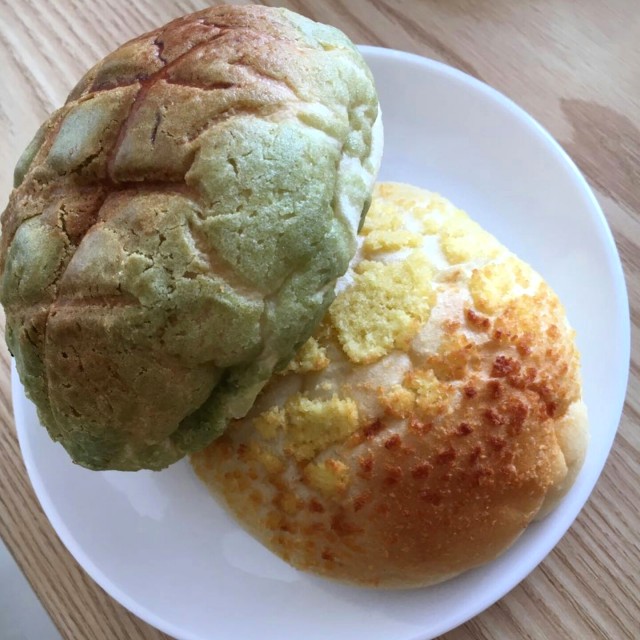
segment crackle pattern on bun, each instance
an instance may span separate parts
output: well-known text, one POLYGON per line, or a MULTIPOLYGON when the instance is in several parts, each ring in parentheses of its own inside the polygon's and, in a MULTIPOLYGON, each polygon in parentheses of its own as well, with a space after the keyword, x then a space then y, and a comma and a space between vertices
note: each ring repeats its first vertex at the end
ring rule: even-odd
POLYGON ((334 578, 370 586, 405 587, 435 583, 490 560, 506 549, 533 519, 549 511, 572 484, 584 458, 587 439, 586 411, 582 402, 578 352, 561 303, 542 278, 453 205, 440 196, 406 185, 380 184, 362 231, 359 254, 339 284, 340 292, 321 325, 285 371, 273 377, 246 418, 234 422, 222 438, 191 458, 195 471, 251 533, 292 565, 334 578))
POLYGON ((334 294, 335 279, 344 273, 356 249, 356 231, 368 203, 381 153, 381 127, 374 83, 364 60, 344 34, 288 11, 256 6, 219 6, 189 15, 124 44, 93 67, 72 91, 65 105, 45 122, 17 164, 14 189, 3 217, 0 253, 1 299, 7 314, 6 338, 22 381, 52 437, 61 442, 76 462, 93 469, 158 469, 209 443, 233 417, 243 416, 272 372, 285 365, 318 324, 334 294))

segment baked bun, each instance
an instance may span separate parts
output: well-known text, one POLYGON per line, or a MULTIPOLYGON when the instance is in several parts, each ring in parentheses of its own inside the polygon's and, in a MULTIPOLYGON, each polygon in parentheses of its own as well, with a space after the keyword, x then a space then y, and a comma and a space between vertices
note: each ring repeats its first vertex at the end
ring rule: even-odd
POLYGON ((159 469, 212 441, 233 418, 244 415, 274 370, 285 365, 318 324, 333 296, 336 278, 344 273, 356 249, 356 231, 370 196, 381 153, 381 131, 375 86, 364 60, 344 34, 283 9, 254 6, 218 6, 179 19, 121 46, 91 69, 72 92, 66 104, 44 124, 18 164, 14 191, 3 215, 0 254, 0 297, 7 316, 6 337, 28 396, 36 403, 41 421, 77 463, 93 469, 159 469))
POLYGON ((442 197, 402 184, 379 184, 361 235, 361 246, 322 325, 283 374, 273 377, 246 418, 234 422, 223 437, 191 459, 198 476, 218 495, 247 530, 292 565, 333 578, 369 586, 412 587, 436 583, 494 558, 510 545, 533 519, 552 508, 570 487, 583 461, 587 438, 586 411, 582 401, 578 351, 561 303, 541 277, 442 197))

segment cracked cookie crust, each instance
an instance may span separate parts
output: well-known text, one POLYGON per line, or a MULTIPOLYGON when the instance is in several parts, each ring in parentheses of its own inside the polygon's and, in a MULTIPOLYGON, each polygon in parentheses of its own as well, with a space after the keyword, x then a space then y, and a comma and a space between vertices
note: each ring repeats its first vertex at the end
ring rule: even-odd
POLYGON ((7 341, 23 383, 52 437, 61 442, 76 462, 93 469, 158 469, 205 445, 222 432, 230 419, 244 415, 273 370, 284 367, 314 328, 332 299, 335 279, 344 272, 356 248, 355 233, 367 204, 381 153, 379 110, 371 74, 351 42, 340 32, 280 9, 224 6, 185 16, 121 46, 90 70, 71 93, 66 104, 42 126, 16 167, 15 188, 3 217, 0 249, 1 299, 7 313, 7 341))

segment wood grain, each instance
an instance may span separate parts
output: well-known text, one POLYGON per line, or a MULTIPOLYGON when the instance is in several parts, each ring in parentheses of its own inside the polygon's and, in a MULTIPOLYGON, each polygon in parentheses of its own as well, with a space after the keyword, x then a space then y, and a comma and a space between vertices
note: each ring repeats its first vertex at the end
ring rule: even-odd
MULTIPOLYGON (((640 636, 639 472, 640 468, 640 105, 640 14, 636 0, 532 0, 526 3, 509 0, 294 0, 276 3, 341 28, 357 42, 393 47, 439 59, 487 82, 515 100, 545 125, 572 155, 593 186, 615 236, 626 271, 632 318, 632 357, 629 389, 618 437, 597 488, 574 526, 543 564, 501 601, 467 624, 443 636, 447 640, 582 638, 632 639, 640 636)), ((0 0, 0 63, 4 88, 0 104, 0 192, 5 200, 11 187, 12 169, 20 153, 47 114, 62 103, 73 84, 92 63, 128 38, 207 4, 198 0, 86 0, 0 0)), ((0 533, 65 639, 157 639, 166 637, 125 611, 89 579, 61 545, 39 507, 21 462, 11 412, 8 352, 2 344, 0 362, 0 533)))

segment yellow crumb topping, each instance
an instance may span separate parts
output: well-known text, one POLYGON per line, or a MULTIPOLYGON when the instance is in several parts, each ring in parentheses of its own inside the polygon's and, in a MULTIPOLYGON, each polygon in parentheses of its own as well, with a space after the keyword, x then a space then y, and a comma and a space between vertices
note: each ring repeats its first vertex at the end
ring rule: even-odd
MULTIPOLYGON (((353 399, 341 399, 335 395, 328 399, 311 399, 301 393, 297 393, 288 400, 283 408, 273 407, 265 411, 253 419, 253 426, 264 439, 271 440, 282 434, 286 451, 299 460, 307 460, 313 458, 317 453, 333 443, 342 441, 359 428, 358 407, 353 399)), ((268 469, 274 465, 258 456, 261 461, 268 469)))
POLYGON ((396 231, 374 231, 369 234, 364 241, 363 246, 363 254, 368 257, 380 252, 388 252, 397 251, 404 248, 416 248, 421 246, 422 242, 422 238, 420 234, 405 230, 398 230, 396 231))
POLYGON ((405 227, 405 215, 395 202, 390 202, 380 198, 374 198, 369 209, 361 230, 361 235, 368 236, 372 233, 403 230, 405 227))
POLYGON ((432 418, 445 412, 449 406, 452 392, 449 385, 445 382, 440 381, 432 369, 416 369, 408 372, 405 376, 402 384, 393 385, 389 388, 380 388, 378 392, 378 398, 386 414, 403 419, 416 414, 422 418, 432 418))
POLYGON ((378 399, 385 412, 391 416, 403 419, 409 417, 414 410, 416 397, 414 392, 398 384, 389 388, 381 387, 378 391, 378 399))
POLYGON ((304 469, 303 476, 310 486, 326 496, 330 496, 342 492, 348 487, 349 481, 349 468, 342 462, 335 459, 329 459, 319 463, 309 463, 304 469))
POLYGON ((284 464, 282 460, 272 453, 255 443, 251 443, 250 448, 250 457, 260 463, 266 470, 270 474, 276 474, 281 472, 284 468, 284 464))
POLYGON ((415 393, 415 407, 418 412, 423 415, 427 414, 432 415, 440 413, 447 408, 449 399, 448 386, 439 380, 432 369, 418 369, 410 371, 406 374, 404 384, 415 393))
POLYGON ((422 242, 421 234, 436 234, 440 232, 442 221, 454 214, 466 215, 437 193, 431 193, 408 185, 392 184, 376 185, 376 193, 361 232, 367 239, 364 244, 365 254, 368 246, 373 250, 381 234, 387 234, 383 242, 400 242, 400 237, 407 241, 402 246, 418 245, 422 242), (412 217, 416 222, 416 228, 409 230, 407 222, 412 217), (407 232, 407 236, 400 236, 398 232, 407 232))
POLYGON ((366 218, 361 233, 364 238, 362 248, 364 257, 369 257, 380 252, 391 252, 400 250, 404 248, 416 248, 422 245, 422 236, 418 233, 407 229, 407 208, 400 208, 397 202, 389 202, 382 199, 374 199, 366 218))
POLYGON ((477 358, 477 349, 473 343, 462 333, 454 333, 449 335, 445 335, 440 344, 437 355, 428 358, 434 374, 439 380, 443 381, 462 380, 468 373, 467 368, 472 361, 477 358))
POLYGON ((310 337, 302 346, 298 351, 295 357, 281 373, 305 373, 315 371, 320 371, 326 368, 330 362, 326 354, 326 348, 320 345, 315 337, 310 337))
POLYGON ((440 195, 436 194, 431 194, 431 196, 426 202, 418 204, 414 209, 414 215, 421 220, 421 229, 424 234, 436 234, 440 232, 443 221, 459 212, 453 205, 440 195))
POLYGON ((473 270, 469 284, 469 289, 476 308, 483 313, 494 314, 502 310, 515 298, 521 295, 522 291, 530 286, 531 271, 528 266, 516 258, 511 256, 497 264, 489 264, 473 270))
POLYGON ((404 261, 386 263, 363 261, 356 268, 353 284, 338 296, 329 310, 330 318, 336 330, 338 339, 344 351, 353 363, 370 363, 376 361, 394 349, 407 350, 412 339, 420 328, 428 319, 434 296, 431 284, 432 272, 424 252, 415 250, 404 261))
POLYGON ((286 415, 284 410, 278 407, 273 407, 253 419, 253 425, 264 439, 271 439, 275 438, 279 430, 284 430, 286 423, 286 415))
POLYGON ((457 264, 480 258, 492 259, 505 251, 495 238, 485 231, 460 210, 455 210, 453 214, 447 216, 440 226, 440 242, 441 248, 450 264, 457 264))
POLYGON ((401 249, 419 247, 422 243, 422 235, 407 229, 407 209, 400 208, 396 202, 390 202, 380 199, 374 199, 366 218, 361 233, 364 238, 362 246, 362 251, 365 257, 371 257, 374 253, 397 251, 401 249))
POLYGON ((333 443, 344 440, 359 427, 358 410, 355 400, 349 399, 341 399, 334 395, 330 400, 311 399, 299 393, 291 397, 285 405, 286 421, 286 449, 292 453, 298 460, 310 459, 333 443))
POLYGON ((555 342, 557 338, 558 326, 553 322, 554 315, 557 319, 565 314, 560 302, 556 295, 545 282, 540 282, 534 293, 530 295, 523 295, 510 301, 495 320, 494 328, 502 341, 514 343, 521 349, 527 350, 531 345, 534 336, 548 335, 546 336, 555 342), (544 315, 539 312, 545 310, 544 315))

